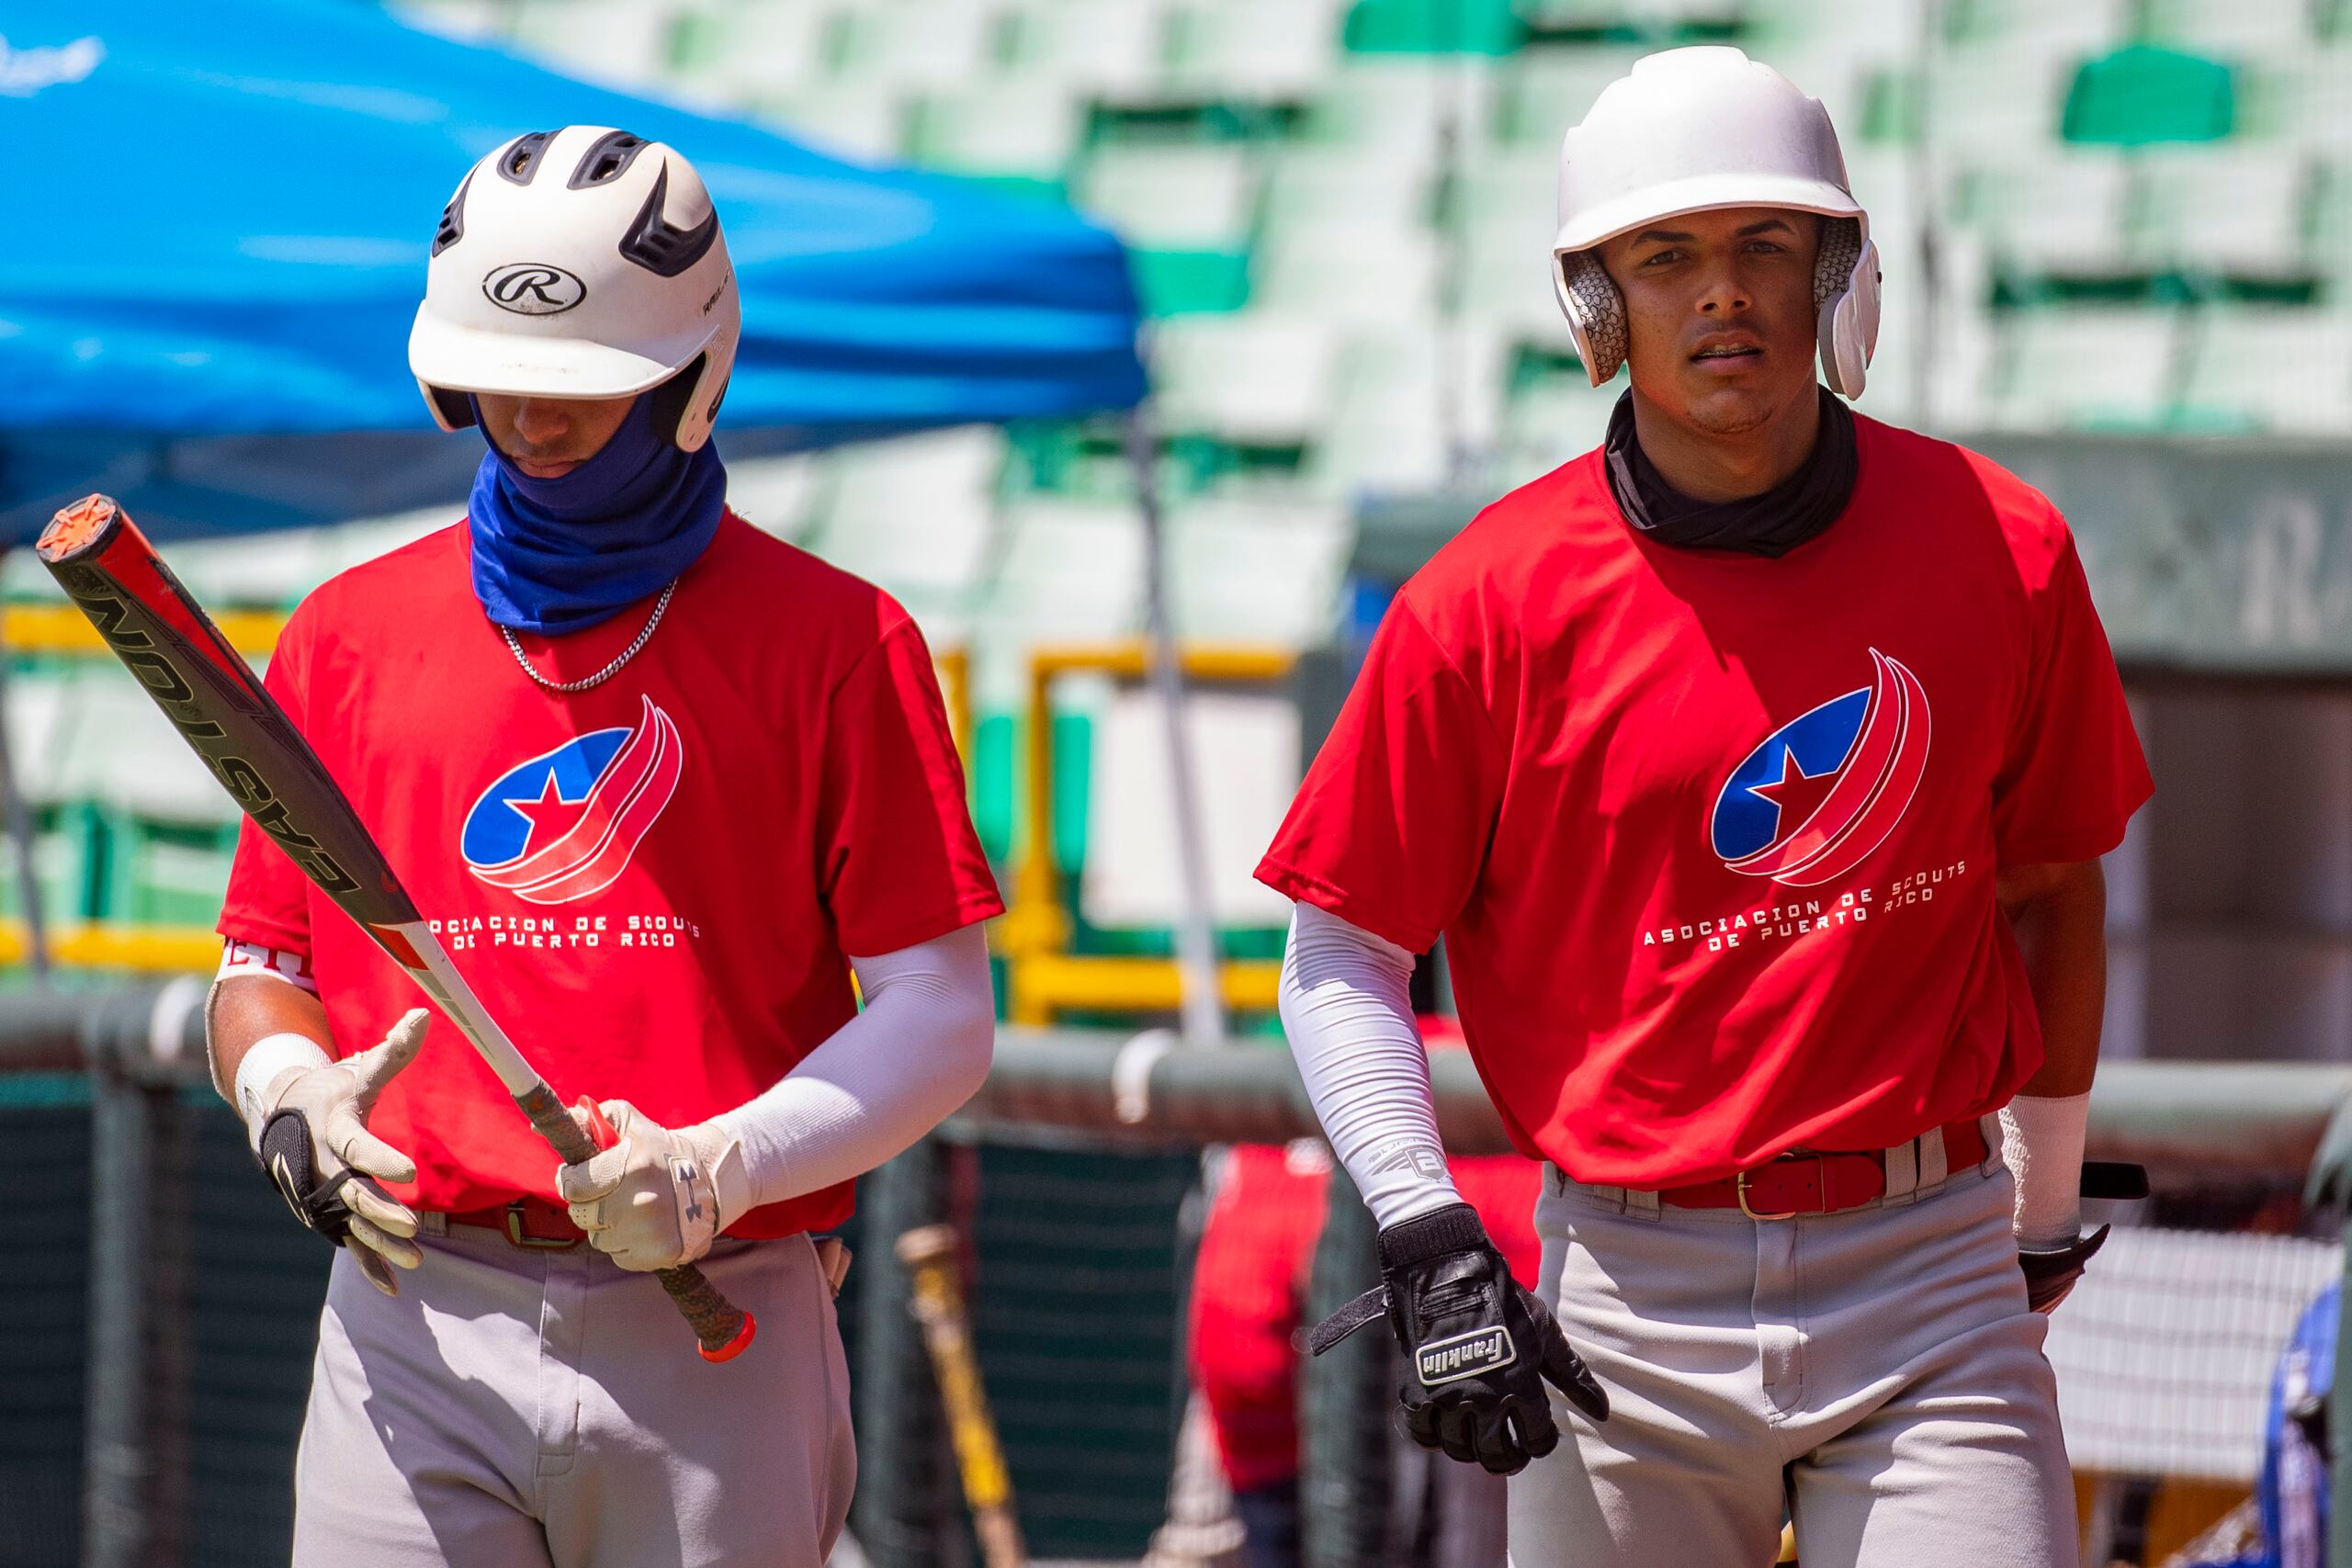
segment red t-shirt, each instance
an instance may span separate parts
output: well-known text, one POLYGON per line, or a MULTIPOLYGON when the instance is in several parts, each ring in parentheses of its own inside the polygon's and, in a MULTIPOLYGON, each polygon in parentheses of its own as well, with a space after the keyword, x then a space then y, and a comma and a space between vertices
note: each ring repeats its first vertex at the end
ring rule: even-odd
POLYGON ((1396 595, 1343 710, 1258 874, 1268 885, 1418 953, 1445 934, 1459 1012, 1481 1075, 1519 1146, 1588 1181, 1652 1189, 1721 1177, 1792 1147, 1875 1149, 2007 1102, 2043 1052, 2019 951, 1995 902, 1995 866, 2090 860, 2113 848, 2153 787, 2068 529, 2046 498, 1985 459, 1956 446, 1858 417, 1859 479, 1847 511, 1826 531, 1779 558, 1667 547, 1637 535, 1618 513, 1597 451, 1509 495, 1482 513, 1396 595))
MULTIPOLYGON (((729 516, 679 586, 657 632, 616 676, 586 692, 559 696, 528 680, 472 594, 468 531, 455 526, 336 577, 305 600, 288 623, 266 682, 342 786, 484 1005, 561 1098, 628 1099, 664 1125, 685 1125, 742 1103, 776 1081, 855 1012, 846 955, 886 954, 1000 913, 1002 906, 969 821, 961 773, 926 647, 914 623, 886 593, 729 516)), ((554 1199, 557 1161, 464 1039, 436 1013, 421 1056, 383 1092, 369 1125, 417 1162, 418 1179, 391 1190, 424 1209, 462 1213, 530 1194, 554 1199)), ((219 929, 230 937, 307 953, 342 1055, 367 1048, 422 997, 399 967, 247 821, 219 929)), ((517 634, 535 668, 559 682, 593 675, 639 635, 651 601, 560 639, 517 634)), ((847 1183, 745 1214, 730 1233, 760 1238, 839 1224, 852 1211, 854 1186, 847 1183)))

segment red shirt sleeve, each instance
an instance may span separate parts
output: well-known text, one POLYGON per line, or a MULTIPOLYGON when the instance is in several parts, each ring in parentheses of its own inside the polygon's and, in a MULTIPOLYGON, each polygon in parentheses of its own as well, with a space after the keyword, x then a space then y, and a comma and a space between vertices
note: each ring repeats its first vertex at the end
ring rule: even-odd
MULTIPOLYGON (((215 930, 227 938, 307 955, 312 951, 308 879, 276 843, 246 816, 241 821, 223 909, 215 930)), ((307 650, 307 620, 299 610, 288 622, 264 674, 264 686, 300 728, 304 724, 300 678, 307 650)))
POLYGON ((1478 689, 1401 592, 1389 608, 1352 689, 1256 876, 1293 900, 1312 903, 1412 953, 1427 952, 1459 912, 1479 875, 1507 772, 1505 750, 1478 689))
POLYGON ((2153 784, 2106 636, 2093 604, 2073 538, 2069 536, 2030 608, 2033 642, 2026 692, 1992 795, 1996 859, 1998 865, 2080 862, 2096 858, 2120 844, 2130 816, 2153 795, 2153 784))
POLYGON ((913 621, 901 618, 860 660, 832 696, 828 714, 818 828, 823 895, 844 953, 873 957, 926 942, 1002 912, 1003 905, 971 822, 962 767, 953 741, 929 650, 913 621))

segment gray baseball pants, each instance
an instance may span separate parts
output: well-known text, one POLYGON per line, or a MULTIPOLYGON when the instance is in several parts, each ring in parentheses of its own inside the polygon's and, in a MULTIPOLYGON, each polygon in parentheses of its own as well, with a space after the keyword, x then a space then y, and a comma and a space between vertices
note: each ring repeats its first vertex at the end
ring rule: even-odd
POLYGON ((2052 1371, 2041 1352, 2046 1320, 2029 1310, 2011 1232, 2012 1181, 1997 1157, 1944 1177, 1939 1133, 1893 1154, 1894 1193, 1871 1206, 1826 1216, 1757 1221, 1738 1212, 1662 1207, 1654 1195, 1578 1184, 1548 1167, 1536 1224, 1544 1247, 1541 1293, 1611 1396, 1611 1418, 1596 1426, 1553 1396, 1564 1442, 1510 1482, 1510 1543, 1513 1568, 1762 1568, 1773 1562, 1784 1504, 1792 1508, 1804 1568, 2077 1568, 2078 1533, 2052 1371))
POLYGON ((424 1266, 401 1274, 401 1295, 383 1297, 339 1251, 333 1267, 296 1472, 294 1568, 820 1568, 843 1525, 854 1477, 847 1371, 829 1289, 806 1235, 752 1244, 723 1238, 701 1266, 719 1288, 760 1320, 756 1341, 734 1361, 708 1365, 655 1278, 623 1270, 592 1248, 522 1249, 484 1227, 455 1226, 422 1238, 424 1266))

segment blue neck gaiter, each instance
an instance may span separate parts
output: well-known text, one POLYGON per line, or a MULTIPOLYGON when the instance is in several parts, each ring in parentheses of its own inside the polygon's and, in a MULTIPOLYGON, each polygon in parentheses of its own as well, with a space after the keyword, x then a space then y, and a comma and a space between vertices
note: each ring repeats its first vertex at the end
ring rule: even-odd
POLYGON ((712 443, 689 455, 655 432, 650 395, 641 395, 610 441, 595 456, 559 479, 534 479, 517 470, 483 431, 490 446, 478 470, 469 502, 473 588, 491 621, 515 629, 556 636, 596 625, 680 576, 710 543, 724 513, 726 472, 712 443))

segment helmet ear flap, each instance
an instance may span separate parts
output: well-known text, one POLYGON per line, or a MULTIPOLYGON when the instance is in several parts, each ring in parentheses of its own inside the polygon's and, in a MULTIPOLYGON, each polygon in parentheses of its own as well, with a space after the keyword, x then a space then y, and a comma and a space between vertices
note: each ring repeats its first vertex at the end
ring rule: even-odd
POLYGON ((453 432, 470 427, 477 423, 468 393, 431 385, 421 380, 418 384, 424 396, 436 424, 445 432, 453 432))
POLYGON ((1612 378, 1626 359, 1628 349, 1627 324, 1622 295, 1590 250, 1555 253, 1554 286, 1591 386, 1600 387, 1612 378))
POLYGON ((1864 389, 1868 364, 1874 351, 1880 320, 1880 257, 1874 243, 1866 239, 1860 222, 1852 219, 1826 218, 1822 223, 1815 280, 1819 357, 1824 378, 1832 391, 1851 400, 1864 389))

